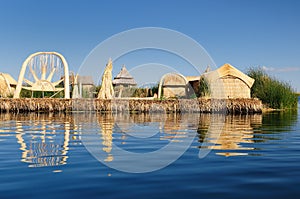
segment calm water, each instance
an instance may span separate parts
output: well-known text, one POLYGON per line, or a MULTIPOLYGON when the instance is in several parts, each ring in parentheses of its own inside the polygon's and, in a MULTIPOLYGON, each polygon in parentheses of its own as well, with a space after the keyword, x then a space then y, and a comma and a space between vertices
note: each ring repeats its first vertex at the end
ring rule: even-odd
POLYGON ((0 114, 0 198, 180 198, 263 198, 267 197, 278 198, 300 196, 300 128, 299 111, 287 111, 270 113, 261 115, 241 116, 228 116, 203 114, 163 115, 104 115, 92 113, 62 114, 0 114), (142 155, 145 160, 135 159, 130 156, 125 156, 116 149, 142 155), (164 160, 182 153, 181 157, 169 165, 163 166, 164 160), (144 173, 132 173, 155 168, 159 166, 163 168, 152 172, 144 173), (173 149, 166 152, 160 150, 174 143, 173 149), (160 151, 155 158, 147 155, 160 151), (119 171, 118 168, 132 171, 130 173, 119 171), (184 153, 185 145, 189 147, 184 153))

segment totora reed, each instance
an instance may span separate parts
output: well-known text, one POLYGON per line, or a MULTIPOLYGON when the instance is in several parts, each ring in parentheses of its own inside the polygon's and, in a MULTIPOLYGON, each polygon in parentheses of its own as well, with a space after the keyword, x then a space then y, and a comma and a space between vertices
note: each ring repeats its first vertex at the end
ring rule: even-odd
POLYGON ((192 112, 212 113, 215 112, 219 112, 237 114, 241 114, 262 113, 262 102, 257 99, 227 99, 221 100, 205 99, 201 98, 197 99, 172 99, 168 100, 142 99, 114 99, 110 100, 104 99, 74 99, 30 98, 12 99, 8 98, 0 99, 0 112, 12 112, 16 113, 25 112, 61 112, 84 111, 113 112, 150 113, 148 112, 167 113, 192 112))

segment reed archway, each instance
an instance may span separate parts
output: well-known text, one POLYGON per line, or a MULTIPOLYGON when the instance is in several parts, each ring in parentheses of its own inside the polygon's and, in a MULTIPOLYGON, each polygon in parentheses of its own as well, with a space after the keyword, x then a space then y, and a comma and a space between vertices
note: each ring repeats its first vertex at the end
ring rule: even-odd
POLYGON ((54 52, 37 52, 30 55, 24 62, 21 69, 18 80, 17 86, 14 94, 14 98, 20 98, 20 95, 22 88, 33 92, 36 91, 40 91, 44 92, 47 91, 57 93, 64 90, 64 98, 70 98, 69 79, 69 72, 68 65, 66 60, 60 53, 54 52), (64 82, 63 87, 61 86, 63 81, 64 82))
POLYGON ((182 75, 178 73, 166 73, 161 79, 159 85, 158 92, 158 96, 159 100, 162 96, 162 91, 166 93, 163 93, 163 96, 170 97, 175 97, 180 95, 182 97, 186 97, 188 92, 188 82, 186 78, 182 75))

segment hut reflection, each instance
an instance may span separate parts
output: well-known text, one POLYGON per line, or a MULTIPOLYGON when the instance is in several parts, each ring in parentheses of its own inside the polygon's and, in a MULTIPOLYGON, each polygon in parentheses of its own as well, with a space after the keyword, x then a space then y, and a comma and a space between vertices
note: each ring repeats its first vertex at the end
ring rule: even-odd
POLYGON ((194 126, 197 126, 198 122, 197 117, 189 117, 188 115, 174 114, 115 114, 114 117, 115 125, 122 133, 122 140, 124 140, 121 144, 126 144, 125 140, 131 135, 140 138, 149 138, 153 136, 158 133, 160 134, 160 140, 164 140, 175 141, 175 142, 180 141, 179 138, 184 136, 185 132, 179 130, 183 130, 183 125, 191 125, 194 119, 194 126))
POLYGON ((196 130, 198 126, 199 120, 199 114, 167 114, 164 121, 162 125, 164 134, 165 135, 161 138, 168 140, 172 142, 179 142, 188 135, 187 134, 187 130, 196 130))
MULTIPOLYGON (((15 135, 21 151, 21 161, 28 163, 30 167, 36 167, 62 165, 67 163, 70 138, 73 144, 81 143, 81 130, 88 123, 92 124, 93 129, 95 124, 102 129, 98 132, 102 140, 101 145, 102 150, 107 155, 103 160, 109 162, 114 160, 112 151, 114 144, 120 144, 127 148, 127 141, 134 137, 150 139, 154 139, 154 142, 157 146, 158 140, 173 142, 179 142, 188 135, 188 132, 194 132, 197 130, 199 134, 199 142, 202 143, 202 147, 217 150, 216 154, 225 156, 246 155, 249 150, 253 150, 252 144, 255 140, 253 136, 253 128, 258 129, 262 124, 262 115, 230 115, 225 117, 225 123, 219 124, 219 120, 215 120, 212 114, 101 114, 95 113, 71 115, 65 114, 1 114, 1 121, 13 121, 16 123, 9 126, 14 126, 15 135), (219 134, 218 130, 222 131, 219 134)), ((143 148, 143 143, 139 147, 143 148)))
POLYGON ((230 156, 243 155, 247 155, 249 154, 245 151, 254 150, 254 148, 246 146, 254 142, 253 136, 253 126, 261 126, 262 122, 262 115, 227 115, 223 121, 224 123, 219 125, 219 131, 209 131, 209 128, 215 124, 210 119, 215 115, 209 114, 201 114, 200 119, 198 131, 199 135, 199 142, 202 143, 202 147, 206 147, 210 149, 214 149, 220 151, 215 153, 218 155, 230 156))
MULTIPOLYGON (((100 148, 107 156, 101 157, 105 161, 110 162, 114 160, 112 151, 114 146, 118 146, 122 145, 123 150, 134 151, 136 150, 141 151, 153 151, 157 150, 168 142, 180 142, 188 136, 188 132, 193 129, 193 133, 197 130, 199 119, 199 114, 193 114, 193 116, 186 114, 114 114, 102 114, 97 114, 97 119, 100 129, 99 134, 101 138, 100 148)), ((92 144, 95 142, 87 140, 86 144, 92 144)))
POLYGON ((192 143, 198 145, 202 148, 213 149, 217 155, 227 156, 246 155, 255 148, 254 142, 264 142, 273 139, 281 139, 280 136, 268 136, 269 133, 284 132, 295 125, 298 117, 297 112, 284 112, 277 112, 260 115, 231 115, 225 116, 214 114, 114 114, 104 114, 92 112, 87 113, 59 114, 39 114, 35 113, 25 114, 0 114, 1 127, 0 130, 1 141, 6 136, 15 136, 20 147, 21 153, 21 161, 28 163, 30 167, 54 166, 67 164, 70 143, 73 146, 81 143, 81 133, 84 132, 86 125, 90 125, 91 129, 96 131, 96 136, 102 138, 96 144, 101 146, 100 150, 104 152, 104 160, 109 162, 114 160, 113 153, 114 145, 123 145, 125 149, 134 150, 138 147, 143 151, 152 150, 152 151, 168 142, 181 142, 190 133, 198 132, 199 139, 199 143, 192 143), (135 138, 142 138, 141 143, 135 138))
POLYGON ((127 140, 131 138, 131 137, 144 138, 148 138, 159 132, 160 132, 160 128, 162 121, 163 115, 158 116, 154 114, 114 114, 115 127, 115 131, 122 134, 118 134, 122 137, 119 138, 122 140, 122 144, 126 144, 127 140))

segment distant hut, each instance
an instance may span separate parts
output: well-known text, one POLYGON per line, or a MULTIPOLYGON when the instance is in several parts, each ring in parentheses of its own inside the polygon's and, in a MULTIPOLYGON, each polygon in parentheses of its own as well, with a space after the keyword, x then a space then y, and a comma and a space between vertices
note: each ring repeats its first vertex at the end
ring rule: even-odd
POLYGON ((94 96, 95 89, 94 82, 92 76, 78 76, 77 81, 79 88, 79 92, 81 96, 81 97, 86 98, 93 98, 94 96))
POLYGON ((10 74, 4 73, 0 73, 0 97, 8 97, 13 95, 17 84, 17 82, 10 74))
POLYGON ((70 83, 72 86, 72 98, 93 98, 95 93, 95 87, 94 83, 93 78, 92 76, 81 76, 77 74, 78 75, 71 75, 69 79, 70 79, 70 83))
POLYGON ((255 80, 240 71, 231 65, 229 64, 225 64, 216 70, 209 72, 204 73, 203 76, 207 79, 210 89, 212 99, 213 98, 251 98, 251 88, 255 80))
POLYGON ((124 93, 124 89, 126 90, 130 90, 130 88, 137 86, 137 84, 133 77, 130 74, 126 68, 124 64, 120 72, 114 79, 112 82, 113 86, 114 86, 115 96, 118 97, 124 96, 126 97, 130 97, 129 95, 124 93), (123 92, 123 96, 122 94, 123 92))
POLYGON ((187 93, 188 85, 187 87, 188 82, 186 78, 182 75, 177 73, 168 73, 163 76, 160 81, 158 94, 158 98, 162 98, 160 97, 162 96, 166 98, 170 98, 179 97, 179 98, 188 96, 187 95, 187 93))

